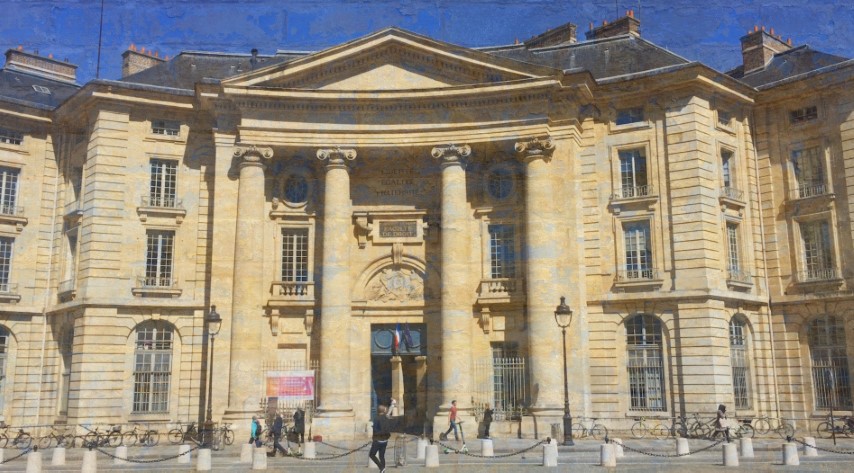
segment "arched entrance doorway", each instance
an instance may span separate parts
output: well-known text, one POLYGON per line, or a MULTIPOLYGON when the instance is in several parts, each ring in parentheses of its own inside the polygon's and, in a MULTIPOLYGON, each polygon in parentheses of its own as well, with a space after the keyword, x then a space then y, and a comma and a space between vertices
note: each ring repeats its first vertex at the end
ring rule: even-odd
POLYGON ((397 412, 392 414, 402 417, 405 430, 411 433, 421 433, 426 419, 426 354, 426 330, 424 324, 371 324, 371 417, 376 414, 377 406, 381 404, 388 405, 391 398, 397 400, 397 412))

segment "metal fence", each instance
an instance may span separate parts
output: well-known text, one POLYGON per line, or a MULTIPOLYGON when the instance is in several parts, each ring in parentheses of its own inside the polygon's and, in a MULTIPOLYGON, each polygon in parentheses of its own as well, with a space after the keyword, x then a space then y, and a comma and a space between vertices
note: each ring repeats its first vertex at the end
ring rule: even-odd
POLYGON ((286 421, 293 418, 293 414, 297 408, 301 408, 306 414, 306 423, 308 424, 313 416, 318 403, 319 377, 319 360, 310 360, 307 364, 303 361, 299 360, 293 360, 289 361, 269 362, 263 362, 260 375, 264 380, 268 371, 294 371, 313 370, 315 378, 314 395, 314 400, 292 400, 281 398, 268 398, 266 395, 266 386, 262 384, 261 405, 267 415, 281 414, 286 421), (271 399, 275 399, 275 404, 271 404, 271 399))
POLYGON ((526 363, 524 358, 518 357, 502 358, 480 359, 475 362, 475 376, 476 382, 473 407, 477 416, 482 419, 482 413, 488 403, 494 410, 494 421, 513 420, 521 418, 523 407, 527 401, 526 363))

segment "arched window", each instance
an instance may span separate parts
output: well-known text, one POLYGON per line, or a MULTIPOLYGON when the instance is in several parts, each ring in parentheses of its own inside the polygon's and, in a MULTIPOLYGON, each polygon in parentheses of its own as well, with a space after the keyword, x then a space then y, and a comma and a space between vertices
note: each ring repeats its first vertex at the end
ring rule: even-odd
POLYGON ((729 323, 730 344, 731 362, 735 407, 742 409, 750 408, 750 383, 748 351, 748 335, 746 322, 742 319, 738 317, 734 317, 729 323))
POLYGON ((171 326, 165 324, 149 323, 138 327, 136 334, 134 360, 134 374, 133 412, 167 412, 171 381, 173 338, 173 330, 171 326))
POLYGON ((815 394, 815 405, 816 409, 840 408, 851 409, 851 397, 846 345, 845 328, 841 318, 829 315, 824 315, 812 320, 808 327, 808 337, 812 367, 813 386, 815 394))
POLYGON ((9 349, 10 335, 9 331, 4 327, 0 325, 0 416, 3 412, 5 407, 5 394, 4 396, 6 385, 6 368, 9 349))
POLYGON ((626 322, 627 339, 627 362, 631 410, 642 411, 665 411, 665 393, 662 348, 663 348, 661 323, 659 319, 650 315, 638 315, 633 317, 626 322))

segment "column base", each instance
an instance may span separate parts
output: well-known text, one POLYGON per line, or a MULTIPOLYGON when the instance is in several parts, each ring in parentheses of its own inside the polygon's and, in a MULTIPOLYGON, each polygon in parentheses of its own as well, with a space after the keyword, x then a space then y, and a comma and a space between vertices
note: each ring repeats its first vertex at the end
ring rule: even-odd
POLYGON ((309 440, 309 435, 314 436, 322 436, 323 441, 330 442, 352 440, 356 439, 356 429, 354 413, 352 409, 319 410, 313 418, 311 424, 306 433, 306 440, 309 440))

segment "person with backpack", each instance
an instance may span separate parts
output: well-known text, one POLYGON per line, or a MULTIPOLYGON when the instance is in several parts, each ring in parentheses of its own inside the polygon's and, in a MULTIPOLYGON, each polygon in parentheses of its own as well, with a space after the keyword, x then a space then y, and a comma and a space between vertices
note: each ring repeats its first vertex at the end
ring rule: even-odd
POLYGON ((277 451, 281 452, 281 456, 287 456, 287 449, 283 448, 279 442, 282 436, 284 425, 282 415, 277 413, 271 430, 273 437, 273 457, 277 451))
POLYGON ((262 440, 260 436, 262 432, 262 428, 257 416, 252 416, 252 419, 250 431, 250 438, 248 443, 252 444, 254 443, 256 447, 260 447, 262 444, 262 440))

